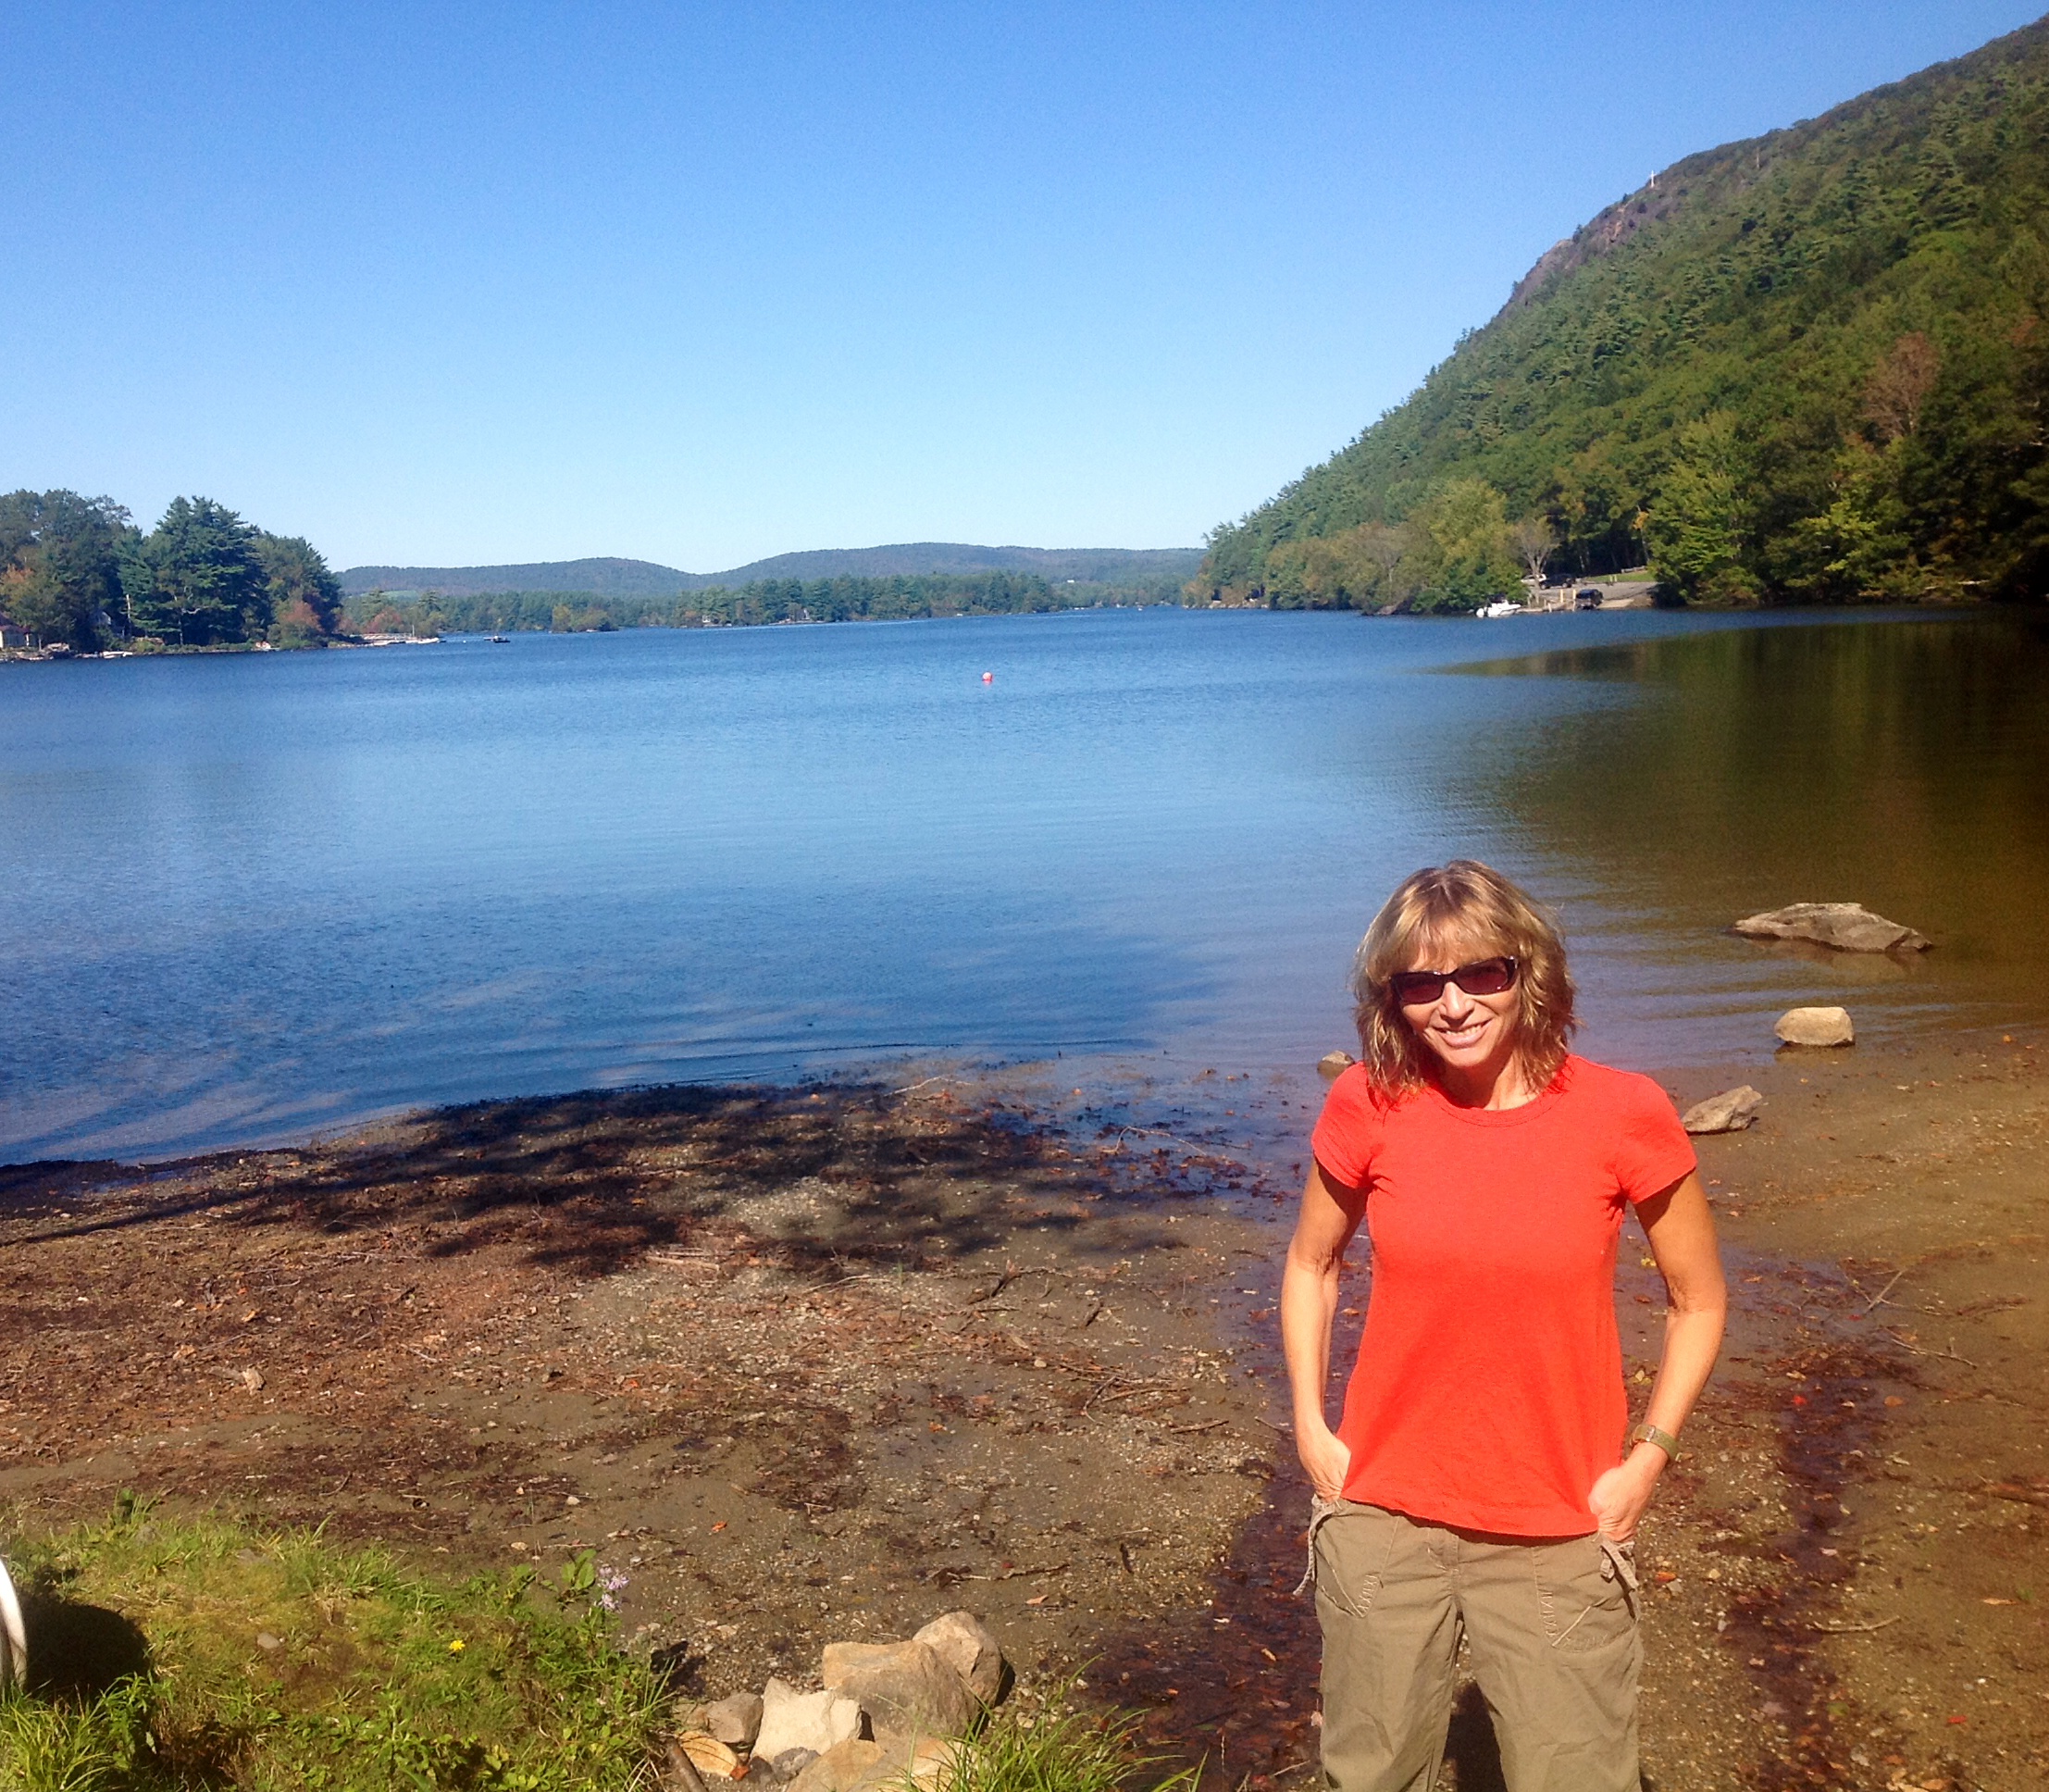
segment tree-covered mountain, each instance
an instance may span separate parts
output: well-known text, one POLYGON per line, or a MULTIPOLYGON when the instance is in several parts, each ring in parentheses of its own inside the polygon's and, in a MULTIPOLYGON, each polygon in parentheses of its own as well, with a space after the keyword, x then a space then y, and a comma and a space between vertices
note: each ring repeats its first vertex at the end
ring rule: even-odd
POLYGON ((366 566, 349 568, 338 576, 350 597, 376 590, 465 596, 528 592, 574 593, 610 599, 672 597, 680 591, 739 589, 772 580, 915 578, 1011 571, 1049 579, 1118 586, 1160 579, 1185 579, 1201 564, 1201 550, 1048 549, 923 541, 859 549, 805 551, 777 555, 719 573, 695 574, 640 560, 615 558, 461 567, 366 566))
POLYGON ((1468 608, 1528 566, 1582 574, 1648 562, 1671 599, 1731 603, 2041 597, 2049 586, 2049 19, 1803 123, 1681 160, 1546 253, 1487 326, 1467 335, 1414 394, 1262 506, 1214 533, 1189 597, 1314 605, 1468 608))

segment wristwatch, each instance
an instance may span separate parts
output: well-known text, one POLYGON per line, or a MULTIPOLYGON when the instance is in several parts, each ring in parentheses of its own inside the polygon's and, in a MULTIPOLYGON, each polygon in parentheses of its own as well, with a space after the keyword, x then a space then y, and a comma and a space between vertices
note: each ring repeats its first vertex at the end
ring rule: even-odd
POLYGON ((1670 1460, 1676 1461, 1679 1454, 1679 1442, 1674 1435, 1645 1421, 1637 1425, 1629 1432, 1628 1440, 1632 1446, 1641 1442, 1648 1442, 1664 1451, 1670 1460))

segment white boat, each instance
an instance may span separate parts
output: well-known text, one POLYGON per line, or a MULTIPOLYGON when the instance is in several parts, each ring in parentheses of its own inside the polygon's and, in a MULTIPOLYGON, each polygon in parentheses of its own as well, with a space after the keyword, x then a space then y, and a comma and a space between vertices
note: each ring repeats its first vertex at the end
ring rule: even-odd
POLYGON ((1522 606, 1509 600, 1503 598, 1481 607, 1475 613, 1480 619, 1496 619, 1523 614, 1522 606))

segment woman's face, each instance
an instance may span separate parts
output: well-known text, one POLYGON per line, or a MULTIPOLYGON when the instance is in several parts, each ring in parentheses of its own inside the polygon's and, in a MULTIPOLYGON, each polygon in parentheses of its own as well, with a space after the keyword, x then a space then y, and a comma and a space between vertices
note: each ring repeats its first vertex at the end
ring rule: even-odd
MULTIPOLYGON (((1514 1060, 1519 995, 1515 985, 1492 995, 1472 994, 1454 981, 1446 983, 1440 995, 1432 1002, 1402 1004, 1403 1019, 1459 1084, 1491 1083, 1514 1060)), ((1484 942, 1456 937, 1422 942, 1408 967, 1411 971, 1441 973, 1501 955, 1484 942)))

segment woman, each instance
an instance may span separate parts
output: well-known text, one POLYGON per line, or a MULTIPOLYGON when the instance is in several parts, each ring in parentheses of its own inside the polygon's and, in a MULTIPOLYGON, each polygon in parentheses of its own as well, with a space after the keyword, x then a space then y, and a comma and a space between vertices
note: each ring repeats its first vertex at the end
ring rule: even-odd
POLYGON ((1574 996, 1556 924, 1513 884, 1480 863, 1457 861, 1413 874, 1390 897, 1361 942, 1353 974, 1362 1059, 1335 1079, 1313 1136, 1313 1162, 1285 1268, 1280 1306, 1299 1457, 1315 1491, 1310 1560, 1324 1640, 1323 1761, 1334 1792, 1428 1792, 1442 1761, 1461 1636, 1495 1724, 1509 1792, 1638 1792, 1636 1697, 1640 1655, 1629 1544, 1718 1353, 1727 1301, 1711 1219, 1686 1135, 1657 1084, 1569 1054, 1574 996), (1633 1205, 1670 1291, 1663 1355, 1644 1423, 1630 1433, 1612 1294, 1616 1243, 1633 1205), (1362 1219, 1371 1239, 1374 1276, 1361 1345, 1335 1433, 1323 1408, 1341 1259, 1362 1219))

